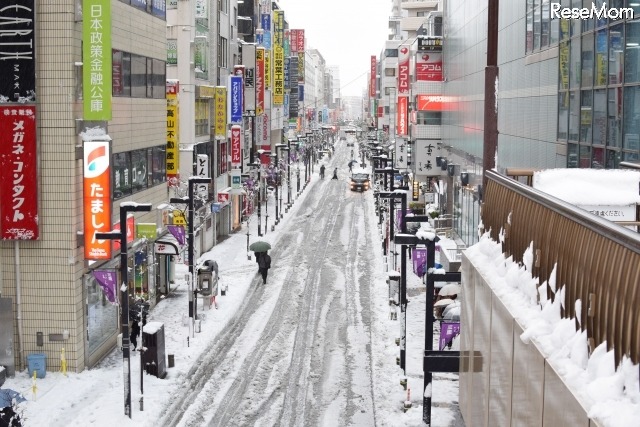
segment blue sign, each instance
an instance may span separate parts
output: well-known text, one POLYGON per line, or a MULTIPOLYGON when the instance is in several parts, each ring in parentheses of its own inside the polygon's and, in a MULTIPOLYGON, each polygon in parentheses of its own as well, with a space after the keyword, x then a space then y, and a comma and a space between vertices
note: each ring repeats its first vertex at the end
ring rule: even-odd
POLYGON ((264 14, 265 13, 261 14, 261 27, 264 31, 266 35, 266 33, 271 31, 271 17, 270 13, 264 14))
POLYGON ((266 30, 265 29, 263 36, 263 46, 267 49, 271 49, 271 32, 266 30))
POLYGON ((284 88, 289 90, 290 86, 290 58, 286 57, 284 59, 284 88))
POLYGON ((211 207, 211 211, 214 213, 219 213, 221 209, 221 204, 219 203, 212 203, 211 207))
POLYGON ((263 33, 256 33, 255 38, 255 39, 257 46, 263 46, 263 33))
POLYGON ((298 85, 298 100, 300 101, 304 101, 304 85, 298 85))
POLYGON ((230 123, 238 123, 238 124, 242 122, 243 105, 243 84, 241 76, 230 76, 229 102, 230 108, 229 115, 229 119, 230 123))

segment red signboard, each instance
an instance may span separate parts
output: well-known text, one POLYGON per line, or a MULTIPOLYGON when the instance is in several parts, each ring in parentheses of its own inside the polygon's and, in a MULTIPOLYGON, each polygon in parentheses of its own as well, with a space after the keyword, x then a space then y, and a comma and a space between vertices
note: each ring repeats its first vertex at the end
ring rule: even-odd
POLYGON ((408 96, 399 96, 397 101, 397 118, 396 135, 408 135, 408 96))
POLYGON ((291 53, 296 53, 298 52, 297 39, 297 34, 299 30, 297 29, 293 29, 289 31, 285 31, 285 38, 288 32, 290 37, 289 39, 290 41, 290 49, 291 53))
POLYGON ((37 160, 35 106, 31 105, 14 105, 0 108, 0 178, 3 185, 0 185, 0 227, 3 240, 35 240, 39 238, 38 215, 37 160))
POLYGON ((257 47, 256 50, 255 86, 256 96, 256 116, 260 116, 264 113, 265 101, 264 97, 265 85, 265 47, 257 47))
POLYGON ((381 118, 384 117, 384 106, 378 106, 377 113, 377 117, 381 118))
POLYGON ((218 196, 218 203, 227 203, 229 200, 229 193, 227 192, 219 192, 217 196, 218 196))
POLYGON ((297 30, 295 39, 293 44, 297 45, 296 46, 296 51, 299 52, 304 52, 305 50, 305 31, 304 29, 301 29, 297 30))
POLYGON ((417 110, 422 111, 451 111, 456 110, 456 105, 453 97, 449 96, 437 95, 418 95, 416 98, 417 110))
POLYGON ((418 52, 416 59, 416 68, 415 73, 417 81, 442 81, 443 77, 442 70, 442 52, 418 52))
POLYGON ((408 46, 400 46, 399 52, 398 63, 398 94, 408 94, 409 92, 410 75, 409 70, 410 65, 409 48, 408 46))
POLYGON ((370 63, 370 78, 369 91, 369 95, 372 99, 376 97, 376 76, 377 64, 377 60, 375 55, 372 55, 371 58, 370 63))
MULTIPOLYGON (((126 240, 128 244, 134 241, 135 233, 135 219, 133 215, 127 217, 126 226, 126 240)), ((113 247, 114 251, 120 251, 120 240, 113 240, 113 247)), ((121 231, 120 224, 120 220, 113 225, 113 231, 121 231)))
POLYGON ((238 125, 233 125, 231 128, 231 164, 231 168, 239 167, 242 161, 241 154, 241 127, 238 125))

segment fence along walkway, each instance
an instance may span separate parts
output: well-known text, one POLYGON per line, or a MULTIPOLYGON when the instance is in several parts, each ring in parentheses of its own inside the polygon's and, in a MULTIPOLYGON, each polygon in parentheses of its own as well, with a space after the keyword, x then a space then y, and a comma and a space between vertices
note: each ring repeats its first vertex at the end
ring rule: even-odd
MULTIPOLYGON (((487 171, 487 181, 482 208, 482 219, 485 230, 491 230, 491 237, 497 241, 501 229, 505 230, 504 252, 520 262, 525 251, 533 241, 534 251, 533 275, 539 277, 541 282, 548 280, 557 262, 556 277, 557 289, 565 285, 565 303, 563 317, 576 317, 575 303, 578 298, 582 301, 580 327, 587 331, 590 352, 606 340, 609 351, 613 348, 617 365, 625 354, 636 364, 640 362, 640 268, 640 234, 593 215, 581 209, 492 171, 487 171)), ((547 298, 554 297, 547 286, 547 298)))

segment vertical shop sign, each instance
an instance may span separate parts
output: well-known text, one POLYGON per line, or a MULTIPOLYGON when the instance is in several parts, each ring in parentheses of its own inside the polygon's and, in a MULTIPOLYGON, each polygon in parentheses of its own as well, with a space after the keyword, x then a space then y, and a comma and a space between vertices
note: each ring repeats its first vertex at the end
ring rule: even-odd
POLYGON ((36 129, 35 106, 19 105, 14 105, 10 107, 0 107, 0 178, 4 184, 0 188, 0 227, 3 240, 35 240, 39 238, 38 217, 38 207, 36 129))
POLYGON ((256 92, 256 116, 263 114, 264 110, 264 91, 265 89, 264 84, 265 66, 264 62, 265 50, 263 47, 258 47, 256 50, 256 74, 255 78, 256 92))
POLYGON ((370 75, 369 94, 370 98, 375 98, 376 96, 376 83, 377 61, 377 57, 374 55, 372 55, 370 61, 370 75))
POLYGON ((277 10, 273 12, 274 16, 274 31, 273 42, 274 46, 277 45, 283 47, 284 43, 284 10, 277 10))
POLYGON ((2 23, 0 59, 0 103, 13 102, 35 102, 35 23, 34 0, 22 0, 17 4, 0 7, 0 22, 2 23))
MULTIPOLYGON (((127 245, 133 242, 135 238, 135 218, 131 213, 127 217, 125 231, 127 245)), ((115 239, 117 240, 112 240, 113 248, 114 251, 120 251, 120 239, 115 239)), ((117 221, 112 228, 113 231, 121 231, 120 221, 117 221)))
POLYGON ((256 113, 256 78, 255 74, 256 70, 256 48, 255 44, 246 44, 242 46, 244 73, 244 113, 248 116, 254 116, 256 113))
POLYGON ((231 149, 231 167, 234 168, 240 167, 242 161, 241 154, 242 141, 241 140, 241 126, 237 125, 233 125, 231 128, 231 139, 230 143, 231 149))
POLYGON ((242 76, 229 76, 229 115, 228 113, 230 123, 241 123, 242 119, 243 111, 243 87, 242 76))
POLYGON ((404 45, 399 47, 398 68, 398 94, 409 94, 409 70, 410 64, 409 47, 404 45))
POLYGON ((178 101, 179 83, 175 80, 167 80, 166 87, 167 114, 166 127, 167 136, 166 157, 166 167, 167 181, 169 186, 177 186, 179 182, 179 172, 178 168, 179 162, 178 139, 179 115, 178 101))
POLYGON ((83 110, 84 120, 107 121, 112 119, 111 107, 112 77, 111 20, 111 0, 83 0, 83 110))
POLYGON ((408 96, 399 96, 397 99, 397 120, 396 131, 397 135, 408 135, 408 96))
POLYGON ((91 260, 106 260, 111 259, 111 240, 98 240, 95 236, 95 232, 106 232, 111 231, 111 192, 110 185, 111 181, 110 162, 110 140, 98 140, 84 141, 84 151, 83 158, 84 162, 83 193, 84 228, 84 258, 91 260))
POLYGON ((215 139, 226 139, 227 113, 227 91, 226 87, 222 86, 216 86, 215 91, 215 117, 214 121, 215 125, 215 139))
POLYGON ((282 105, 284 102, 284 48, 280 45, 276 44, 274 47, 274 77, 273 100, 273 105, 282 105))

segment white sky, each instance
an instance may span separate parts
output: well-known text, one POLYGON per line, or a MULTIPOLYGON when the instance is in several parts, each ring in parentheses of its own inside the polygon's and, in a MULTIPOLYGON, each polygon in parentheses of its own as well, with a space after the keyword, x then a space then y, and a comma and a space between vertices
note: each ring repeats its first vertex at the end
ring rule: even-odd
POLYGON ((370 55, 380 55, 388 36, 388 19, 391 14, 391 0, 324 0, 316 3, 305 0, 279 0, 279 4, 285 12, 285 18, 289 23, 291 29, 304 29, 308 47, 317 49, 325 59, 329 66, 337 65, 340 69, 341 96, 360 96, 367 87, 367 74, 370 68, 370 55))

